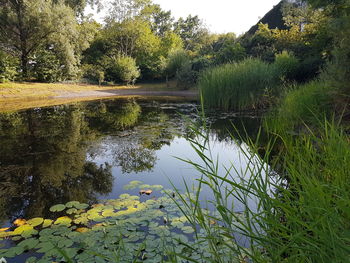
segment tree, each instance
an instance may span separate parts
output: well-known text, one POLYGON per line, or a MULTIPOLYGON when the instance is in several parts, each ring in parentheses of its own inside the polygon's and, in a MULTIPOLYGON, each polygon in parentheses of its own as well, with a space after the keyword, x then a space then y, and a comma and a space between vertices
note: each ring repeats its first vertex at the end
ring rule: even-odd
POLYGON ((107 24, 113 22, 118 22, 120 23, 126 20, 134 18, 140 15, 142 11, 147 6, 151 4, 151 0, 114 0, 110 3, 109 12, 109 13, 105 20, 106 20, 107 24))
POLYGON ((65 73, 73 76, 76 67, 79 63, 81 49, 86 48, 88 42, 93 36, 92 32, 87 33, 86 27, 87 21, 82 21, 82 23, 78 24, 73 10, 61 1, 53 2, 53 0, 0 0, 0 44, 6 52, 18 57, 21 62, 21 70, 23 78, 28 78, 29 68, 29 61, 35 59, 34 55, 39 49, 50 47, 55 52, 61 63, 65 68, 65 73))
POLYGON ((152 30, 156 35, 160 37, 164 37, 166 33, 172 32, 174 19, 171 14, 171 11, 166 11, 162 10, 160 6, 157 4, 152 4, 147 6, 141 11, 140 15, 144 20, 149 22, 152 30))
POLYGON ((204 26, 202 22, 199 18, 198 16, 193 16, 189 15, 186 19, 180 18, 179 19, 179 20, 174 23, 174 32, 178 34, 182 39, 183 40, 185 49, 193 51, 198 50, 199 50, 202 44, 202 41, 205 36, 208 35, 208 31, 204 26))

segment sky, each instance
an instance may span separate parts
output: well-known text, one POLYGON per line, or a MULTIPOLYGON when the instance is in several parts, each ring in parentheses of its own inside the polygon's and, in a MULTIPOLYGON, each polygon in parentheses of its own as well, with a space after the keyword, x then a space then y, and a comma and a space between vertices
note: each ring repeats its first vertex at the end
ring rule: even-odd
POLYGON ((251 26, 255 25, 267 12, 280 2, 280 0, 154 0, 152 1, 158 4, 165 10, 171 10, 173 15, 175 18, 186 17, 190 14, 199 16, 209 28, 212 33, 222 33, 233 32, 239 35, 249 30, 251 26))
MULTIPOLYGON (((186 17, 189 15, 198 15, 209 29, 212 33, 222 33, 233 32, 237 35, 244 33, 259 21, 268 11, 272 9, 274 5, 277 5, 280 0, 153 0, 153 2, 158 4, 166 11, 171 10, 173 16, 177 19, 180 17, 186 17)), ((104 16, 103 11, 96 16, 97 20, 100 20, 104 16)))

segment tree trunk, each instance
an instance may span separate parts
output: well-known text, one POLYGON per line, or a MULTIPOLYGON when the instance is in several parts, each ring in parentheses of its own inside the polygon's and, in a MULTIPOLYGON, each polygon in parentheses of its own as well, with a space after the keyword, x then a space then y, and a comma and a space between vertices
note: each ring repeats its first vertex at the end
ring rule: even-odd
MULTIPOLYGON (((22 76, 25 81, 28 77, 28 59, 27 55, 22 53, 21 58, 21 62, 22 76)), ((22 51, 23 53, 23 50, 22 51)))

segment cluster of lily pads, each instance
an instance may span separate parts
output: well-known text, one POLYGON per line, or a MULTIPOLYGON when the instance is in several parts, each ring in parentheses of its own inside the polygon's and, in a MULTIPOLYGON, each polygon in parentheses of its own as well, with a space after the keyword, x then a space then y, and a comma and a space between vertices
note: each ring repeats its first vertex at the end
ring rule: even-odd
MULTIPOLYGON (((0 232, 0 239, 11 239, 14 244, 10 249, 0 249, 0 258, 14 258, 20 255, 27 255, 26 263, 67 262, 147 262, 151 263, 164 262, 188 262, 189 257, 197 262, 212 262, 212 255, 208 251, 208 243, 204 241, 198 242, 198 237, 204 236, 205 232, 190 224, 187 217, 181 212, 181 208, 174 201, 177 197, 158 186, 145 185, 138 181, 133 181, 124 187, 129 190, 137 188, 152 188, 163 193, 159 198, 149 196, 146 201, 140 201, 140 195, 121 194, 118 199, 106 200, 98 204, 90 205, 72 201, 65 204, 58 204, 51 207, 50 211, 58 216, 53 219, 35 218, 28 220, 21 219, 14 222, 17 226, 4 231, 0 232)), ((223 246, 222 256, 231 254, 223 246)))

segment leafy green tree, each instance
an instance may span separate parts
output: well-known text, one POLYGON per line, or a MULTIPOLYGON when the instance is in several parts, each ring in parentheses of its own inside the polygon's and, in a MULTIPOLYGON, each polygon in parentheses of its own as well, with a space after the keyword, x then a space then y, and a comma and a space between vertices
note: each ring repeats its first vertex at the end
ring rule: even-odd
POLYGON ((188 50, 194 51, 198 51, 202 46, 203 42, 203 40, 208 34, 208 30, 207 30, 198 16, 193 16, 189 15, 186 19, 182 18, 179 18, 174 24, 174 32, 178 34, 182 39, 184 43, 184 48, 188 50))
POLYGON ((78 24, 74 11, 70 7, 65 5, 62 1, 53 2, 53 0, 0 0, 0 45, 3 46, 5 51, 18 57, 21 63, 21 71, 24 78, 28 78, 29 68, 29 59, 40 49, 45 48, 49 45, 52 45, 61 62, 65 67, 65 74, 71 76, 75 74, 79 63, 81 50, 87 47, 89 41, 93 36, 90 31, 89 35, 84 27, 86 24, 84 20, 81 24, 78 24))
POLYGON ((114 22, 116 22, 120 23, 126 20, 132 19, 140 15, 143 10, 148 6, 151 5, 151 0, 113 0, 110 4, 108 16, 107 15, 106 20, 107 24, 114 22))
POLYGON ((158 36, 160 37, 164 37, 166 33, 168 33, 172 31, 173 27, 174 19, 171 14, 171 11, 166 11, 161 9, 161 7, 157 4, 152 4, 147 6, 141 11, 141 12, 140 16, 144 19, 150 23, 152 31, 158 36))

